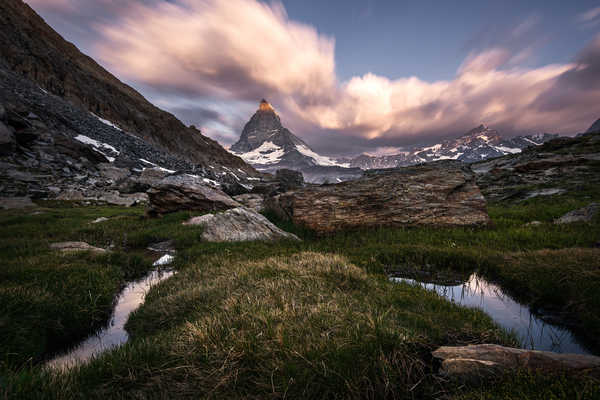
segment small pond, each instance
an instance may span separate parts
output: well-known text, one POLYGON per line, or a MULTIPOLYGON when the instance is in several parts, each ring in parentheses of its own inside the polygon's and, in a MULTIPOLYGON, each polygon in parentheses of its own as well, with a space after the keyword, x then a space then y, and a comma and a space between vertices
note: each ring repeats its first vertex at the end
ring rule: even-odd
POLYGON ((529 307, 519 303, 503 292, 500 287, 487 281, 474 273, 464 283, 447 285, 421 282, 413 279, 394 277, 390 277, 392 281, 418 285, 428 290, 435 291, 441 296, 459 305, 481 309, 491 317, 498 324, 504 328, 515 333, 521 342, 522 348, 566 353, 593 354, 566 328, 552 324, 531 313, 529 307))
POLYGON ((124 344, 128 339, 128 335, 124 327, 131 313, 137 309, 143 302, 147 291, 155 284, 172 276, 175 271, 155 269, 143 278, 129 283, 120 293, 109 324, 98 332, 85 340, 66 353, 51 360, 46 365, 52 368, 64 369, 76 364, 86 361, 93 357, 107 350, 124 344))

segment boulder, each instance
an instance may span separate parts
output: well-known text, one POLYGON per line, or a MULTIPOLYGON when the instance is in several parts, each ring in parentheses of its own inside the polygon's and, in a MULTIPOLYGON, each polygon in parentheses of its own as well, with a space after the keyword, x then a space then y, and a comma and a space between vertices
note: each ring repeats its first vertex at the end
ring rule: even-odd
POLYGON ((577 222, 584 222, 588 223, 592 221, 597 214, 600 209, 600 203, 592 203, 587 206, 579 209, 574 210, 565 214, 559 218, 554 221, 555 224, 565 224, 577 222))
POLYGON ((285 193, 267 199, 265 206, 282 217, 319 232, 329 232, 352 228, 383 226, 417 226, 421 225, 438 226, 475 226, 488 224, 490 220, 486 210, 486 202, 475 182, 475 177, 469 167, 459 162, 451 161, 442 161, 404 168, 374 171, 366 174, 363 178, 332 185, 315 186, 285 193))
POLYGON ((107 179, 113 182, 118 182, 123 180, 131 175, 131 171, 125 168, 120 168, 116 167, 111 164, 107 163, 102 163, 97 166, 101 175, 107 179))
POLYGON ((458 347, 446 346, 440 347, 431 354, 436 358, 442 360, 441 373, 451 376, 470 378, 474 376, 492 375, 497 373, 524 368, 525 369, 547 371, 570 371, 593 370, 597 371, 600 367, 600 357, 578 354, 562 354, 551 352, 511 348, 493 344, 478 344, 480 345, 456 346, 458 347))
POLYGON ((154 215, 168 213, 183 210, 188 210, 210 212, 219 211, 237 207, 241 205, 219 189, 210 187, 203 183, 201 178, 185 174, 183 175, 173 175, 162 179, 158 184, 147 191, 149 198, 151 208, 149 213, 154 215))
POLYGON ((96 253, 106 253, 108 250, 92 246, 85 242, 60 242, 58 243, 54 243, 50 245, 50 248, 64 252, 90 251, 96 253))
POLYGON ((258 213, 264 212, 264 197, 260 194, 250 193, 252 194, 244 194, 233 196, 233 199, 241 204, 246 207, 258 213))
POLYGON ((297 236, 282 230, 273 224, 263 216, 251 210, 242 207, 238 207, 216 214, 208 214, 198 217, 194 217, 182 224, 187 225, 194 225, 201 226, 203 229, 201 236, 203 240, 211 242, 226 242, 287 239, 300 240, 297 236))
POLYGON ((304 178, 302 173, 298 171, 287 169, 280 169, 276 171, 276 177, 280 184, 280 191, 285 192, 291 190, 302 188, 304 185, 304 178))

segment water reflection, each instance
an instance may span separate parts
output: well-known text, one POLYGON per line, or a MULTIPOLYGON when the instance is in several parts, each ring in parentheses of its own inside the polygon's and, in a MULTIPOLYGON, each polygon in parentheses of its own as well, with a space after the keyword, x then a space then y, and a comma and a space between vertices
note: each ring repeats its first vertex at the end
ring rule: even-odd
POLYGON ((443 285, 419 282, 413 279, 390 277, 392 281, 417 285, 436 292, 440 295, 459 305, 478 308, 482 310, 492 317, 494 321, 506 329, 514 331, 521 342, 523 348, 558 352, 565 353, 592 354, 581 345, 568 329, 550 324, 542 320, 531 313, 528 307, 517 302, 503 292, 499 286, 490 283, 473 273, 464 284, 454 285, 443 285))
POLYGON ((128 341, 128 335, 124 328, 130 314, 138 308, 143 302, 147 291, 155 284, 173 275, 174 271, 162 270, 157 269, 152 271, 145 277, 139 280, 131 282, 125 287, 119 295, 115 308, 108 326, 91 336, 68 352, 49 361, 47 365, 52 368, 60 368, 64 369, 87 360, 107 350, 123 344, 128 341))

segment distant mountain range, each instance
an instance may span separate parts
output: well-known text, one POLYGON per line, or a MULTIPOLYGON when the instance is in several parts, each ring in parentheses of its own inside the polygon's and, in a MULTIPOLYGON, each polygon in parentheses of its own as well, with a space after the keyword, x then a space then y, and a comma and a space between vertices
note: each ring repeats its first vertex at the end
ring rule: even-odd
POLYGON ((501 137, 498 132, 483 125, 471 130, 462 136, 427 147, 416 147, 410 150, 393 155, 381 156, 372 156, 364 154, 354 158, 343 158, 336 161, 352 167, 357 167, 364 170, 369 169, 392 168, 412 165, 420 163, 449 159, 462 161, 468 163, 476 162, 509 154, 518 153, 527 147, 540 145, 549 140, 557 138, 557 134, 543 134, 520 136, 506 139, 501 137))
POLYGON ((457 138, 426 147, 416 147, 404 152, 386 156, 374 156, 363 154, 354 158, 342 158, 336 159, 318 154, 303 141, 282 125, 280 118, 270 104, 264 99, 259 103, 259 108, 245 126, 238 142, 231 146, 230 151, 237 155, 260 171, 271 172, 284 168, 301 171, 307 181, 315 183, 344 181, 361 175, 361 170, 402 167, 427 162, 447 159, 458 160, 469 163, 520 152, 527 147, 540 145, 549 140, 556 138, 557 134, 544 134, 521 136, 506 139, 501 137, 497 131, 482 125, 457 138))

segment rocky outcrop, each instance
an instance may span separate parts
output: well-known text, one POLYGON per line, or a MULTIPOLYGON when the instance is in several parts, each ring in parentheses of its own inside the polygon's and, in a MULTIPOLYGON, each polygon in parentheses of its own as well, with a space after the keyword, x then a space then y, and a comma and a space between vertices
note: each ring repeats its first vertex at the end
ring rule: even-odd
POLYGON ((85 242, 62 242, 58 243, 54 243, 50 245, 50 249, 58 250, 64 252, 69 252, 90 251, 96 253, 102 254, 107 252, 107 250, 90 245, 85 242))
POLYGON ((206 241, 213 242, 223 242, 254 241, 259 240, 268 241, 284 239, 300 240, 297 236, 282 230, 273 224, 263 216, 246 208, 238 207, 226 211, 221 213, 211 214, 195 217, 184 223, 184 225, 195 225, 203 228, 201 238, 206 241))
POLYGON ((571 138, 562 138, 549 141, 542 145, 525 149, 522 153, 506 156, 483 162, 472 164, 472 169, 477 173, 477 183, 488 201, 519 201, 538 196, 550 196, 570 192, 576 192, 588 187, 600 186, 600 133, 591 133, 571 138))
POLYGON ((279 180, 280 184, 281 191, 284 192, 291 190, 302 188, 304 185, 304 178, 301 172, 293 170, 287 169, 280 169, 276 171, 275 177, 279 180))
POLYGON ((148 194, 151 208, 149 212, 152 215, 162 214, 184 210, 211 212, 232 208, 239 207, 239 203, 235 201, 221 190, 209 186, 199 177, 185 174, 183 175, 174 175, 164 178, 155 186, 148 190, 148 194))
POLYGON ((474 175, 469 168, 460 162, 445 161, 398 169, 375 171, 358 180, 331 185, 316 186, 281 194, 268 200, 266 206, 284 218, 291 219, 294 223, 305 226, 318 232, 329 232, 352 228, 383 226, 409 226, 428 225, 432 226, 485 225, 490 222, 486 209, 486 203, 476 184, 474 175))
POLYGON ((592 203, 587 206, 567 213, 554 221, 555 224, 565 224, 578 222, 582 222, 589 223, 593 220, 600 210, 600 203, 592 203))
POLYGON ((600 357, 577 354, 562 354, 544 351, 529 350, 505 347, 493 344, 481 344, 455 347, 447 346, 441 347, 431 354, 436 358, 442 360, 441 372, 450 376, 465 378, 481 377, 508 372, 511 370, 522 369, 536 370, 557 372, 562 371, 579 371, 586 370, 600 377, 600 357))
POLYGON ((92 59, 79 51, 74 45, 66 41, 26 4, 20 0, 2 0, 0 4, 0 59, 4 60, 9 69, 35 82, 45 90, 67 100, 76 106, 93 113, 121 129, 124 136, 126 131, 160 149, 205 168, 219 169, 223 166, 233 169, 241 169, 246 174, 258 176, 257 172, 242 160, 226 151, 218 143, 203 135, 193 127, 187 127, 172 115, 159 109, 150 103, 139 93, 129 86, 121 82, 92 59))

